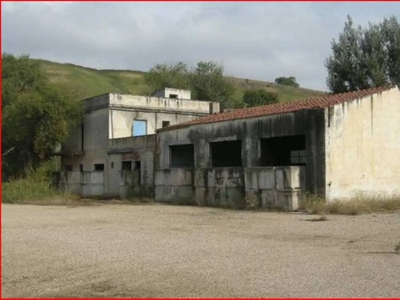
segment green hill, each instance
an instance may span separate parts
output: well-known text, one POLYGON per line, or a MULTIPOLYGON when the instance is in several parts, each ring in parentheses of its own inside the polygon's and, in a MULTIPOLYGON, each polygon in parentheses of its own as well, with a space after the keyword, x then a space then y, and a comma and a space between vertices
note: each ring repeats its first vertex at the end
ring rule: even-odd
MULTIPOLYGON (((50 81, 56 84, 64 87, 73 92, 82 99, 109 92, 133 94, 143 95, 147 95, 151 92, 144 80, 144 72, 131 70, 100 70, 69 64, 64 64, 43 60, 37 60, 48 76, 50 81)), ((290 101, 324 94, 324 92, 307 89, 281 85, 269 82, 237 78, 230 78, 237 89, 233 99, 239 101, 242 99, 244 91, 250 89, 263 89, 278 93, 281 101, 290 101)))

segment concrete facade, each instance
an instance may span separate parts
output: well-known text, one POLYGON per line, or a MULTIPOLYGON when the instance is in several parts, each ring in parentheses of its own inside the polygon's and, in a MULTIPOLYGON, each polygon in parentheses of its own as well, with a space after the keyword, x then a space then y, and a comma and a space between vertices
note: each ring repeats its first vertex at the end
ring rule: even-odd
POLYGON ((252 109, 238 113, 233 112, 221 116, 221 122, 214 118, 204 118, 202 122, 158 130, 157 137, 155 196, 158 201, 171 201, 178 198, 189 198, 201 205, 245 207, 252 198, 259 207, 281 207, 293 210, 297 208, 301 197, 308 193, 323 196, 329 201, 352 198, 359 195, 384 197, 388 195, 400 195, 400 158, 396 154, 400 153, 400 92, 398 87, 379 90, 369 90, 339 95, 328 96, 320 100, 311 99, 292 108, 282 105, 271 105, 271 112, 282 110, 284 112, 254 117, 243 117, 252 114, 256 110, 252 109), (179 154, 179 147, 190 152, 193 157, 192 162, 182 155, 174 155, 174 151, 179 154), (283 157, 289 153, 299 153, 299 161, 294 163, 283 157), (221 142, 233 142, 223 147, 221 142))
POLYGON ((166 89, 150 97, 113 94, 104 95, 85 100, 86 110, 83 125, 75 130, 62 148, 62 161, 63 169, 59 177, 60 186, 83 195, 121 197, 144 195, 161 202, 188 203, 199 205, 231 207, 240 209, 246 207, 272 207, 296 211, 303 195, 314 194, 324 197, 329 201, 352 198, 359 195, 372 196, 400 195, 400 90, 395 87, 374 89, 350 93, 320 97, 297 102, 277 104, 223 113, 219 113, 219 103, 183 99, 190 97, 190 91, 166 89), (103 170, 98 170, 99 164, 103 166, 103 170))
POLYGON ((398 88, 395 88, 352 101, 335 105, 325 110, 326 121, 325 125, 326 135, 325 139, 326 157, 326 197, 331 200, 348 198, 360 195, 381 197, 385 195, 400 195, 400 92, 398 88))
MULTIPOLYGON (((77 186, 84 185, 79 173, 94 172, 101 172, 103 176, 103 183, 102 196, 109 197, 126 197, 130 190, 141 194, 145 189, 150 197, 154 192, 154 165, 155 133, 157 129, 167 126, 192 120, 213 113, 219 112, 219 103, 206 101, 191 100, 189 91, 168 88, 151 97, 119 94, 111 93, 94 97, 84 100, 85 112, 82 125, 74 129, 58 154, 62 156, 62 170, 59 178, 61 187, 86 196, 90 195, 77 186), (136 121, 140 122, 140 135, 135 136, 136 121), (127 188, 131 185, 141 186, 141 188, 127 188)), ((99 189, 95 189, 92 195, 99 196, 99 189)))
MULTIPOLYGON (((260 205, 266 207, 273 206, 292 210, 297 209, 301 190, 316 194, 323 194, 325 186, 324 176, 325 172, 324 139, 324 110, 310 110, 286 114, 198 125, 177 129, 158 132, 157 137, 157 146, 160 150, 156 160, 156 177, 156 199, 169 201, 177 197, 184 197, 195 199, 198 204, 217 206, 226 206, 242 208, 246 205, 246 198, 256 198, 260 205), (306 145, 304 157, 305 163, 301 165, 294 165, 268 166, 262 161, 266 151, 262 145, 263 141, 274 143, 274 138, 303 136, 306 145), (219 167, 213 166, 213 155, 210 144, 230 141, 238 141, 240 145, 240 162, 238 166, 229 166, 219 167), (189 145, 193 144, 194 163, 192 168, 182 168, 171 166, 171 146, 189 145), (174 177, 172 185, 165 179, 167 175, 174 177), (288 180, 293 176, 297 176, 297 180, 288 180), (176 181, 181 182, 181 189, 177 185, 176 181)), ((227 144, 225 156, 230 156, 232 148, 227 144)))

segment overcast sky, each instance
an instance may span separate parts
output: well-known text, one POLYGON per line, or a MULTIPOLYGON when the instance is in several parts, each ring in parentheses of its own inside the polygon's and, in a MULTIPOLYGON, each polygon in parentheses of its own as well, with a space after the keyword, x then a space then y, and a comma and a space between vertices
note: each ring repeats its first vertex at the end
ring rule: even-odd
POLYGON ((295 76, 302 87, 326 90, 324 59, 330 55, 330 43, 342 31, 347 14, 351 15, 355 23, 365 26, 370 22, 380 22, 385 17, 395 15, 400 19, 400 3, 220 3, 88 3, 6 3, 2 2, 2 41, 3 51, 18 55, 25 53, 32 57, 61 62, 67 62, 94 68, 147 70, 157 63, 184 61, 191 66, 202 60, 212 60, 223 64, 227 75, 245 78, 271 81, 280 76, 295 76))

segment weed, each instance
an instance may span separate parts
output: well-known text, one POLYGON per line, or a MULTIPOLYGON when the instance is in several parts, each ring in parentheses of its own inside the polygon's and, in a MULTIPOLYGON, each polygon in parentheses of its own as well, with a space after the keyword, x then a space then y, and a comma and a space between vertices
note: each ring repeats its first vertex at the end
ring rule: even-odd
POLYGON ((331 214, 350 215, 354 215, 378 212, 387 212, 400 210, 400 196, 362 196, 362 195, 346 200, 335 200, 327 202, 321 197, 311 195, 306 197, 301 204, 301 208, 304 209, 313 214, 331 214))

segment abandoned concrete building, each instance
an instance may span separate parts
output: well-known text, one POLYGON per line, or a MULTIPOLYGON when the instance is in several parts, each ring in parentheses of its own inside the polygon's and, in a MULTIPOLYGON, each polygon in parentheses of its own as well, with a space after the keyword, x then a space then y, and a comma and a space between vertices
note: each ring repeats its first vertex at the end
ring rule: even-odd
POLYGON ((74 130, 64 144, 60 153, 62 169, 59 174, 58 183, 62 189, 84 196, 125 197, 130 193, 147 192, 151 195, 154 188, 154 165, 155 133, 157 129, 170 125, 184 122, 214 113, 219 111, 219 103, 206 101, 191 100, 191 92, 187 90, 182 90, 167 88, 156 93, 150 97, 109 93, 84 100, 85 112, 82 124, 74 130))
POLYGON ((87 110, 83 130, 85 137, 78 133, 71 136, 63 161, 66 172, 62 172, 64 187, 79 193, 89 195, 113 195, 126 196, 127 186, 137 187, 146 186, 153 190, 155 199, 162 202, 194 202, 201 205, 243 208, 250 202, 265 207, 281 207, 291 210, 298 208, 300 198, 307 193, 317 194, 326 197, 327 201, 350 198, 362 194, 370 196, 400 194, 400 90, 396 87, 388 87, 341 94, 323 96, 287 103, 281 103, 220 113, 218 103, 200 101, 142 97, 110 94, 86 100, 87 110), (140 170, 140 175, 127 177, 124 171, 140 170), (149 125, 135 128, 136 120, 146 120, 149 125), (169 126, 163 126, 163 121, 170 121, 169 126), (140 137, 135 136, 136 129, 140 133, 140 137))

